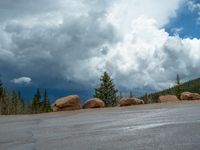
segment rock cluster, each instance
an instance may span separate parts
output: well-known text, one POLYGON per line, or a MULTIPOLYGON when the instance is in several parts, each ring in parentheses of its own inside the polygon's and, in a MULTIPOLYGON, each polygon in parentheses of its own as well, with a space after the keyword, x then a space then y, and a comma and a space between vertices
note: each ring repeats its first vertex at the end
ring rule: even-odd
MULTIPOLYGON (((82 108, 81 105, 81 100, 79 96, 75 95, 70 95, 72 96, 67 96, 59 99, 54 102, 51 106, 52 110, 55 112, 59 111, 63 111, 78 110, 82 108)), ((98 98, 93 98, 88 100, 84 103, 83 108, 87 109, 94 108, 104 108, 105 106, 105 105, 104 101, 98 98)), ((119 103, 121 107, 122 106, 126 106, 137 105, 144 104, 144 101, 136 98, 123 98, 125 99, 121 99, 119 103)))
MULTIPOLYGON (((57 111, 63 111, 78 110, 82 108, 81 105, 81 100, 79 96, 77 95, 73 95, 65 97, 59 99, 54 102, 51 106, 54 112, 57 111)), ((90 108, 104 108, 105 106, 105 105, 104 101, 98 98, 93 98, 88 100, 84 103, 83 108, 89 109, 90 108)), ((144 101, 140 99, 134 98, 124 98, 119 101, 119 106, 124 106, 139 105, 144 104, 144 101)), ((186 92, 182 92, 180 98, 182 100, 200 100, 200 94, 196 93, 186 92)), ((165 95, 164 96, 160 96, 159 95, 158 102, 162 103, 171 102, 176 102, 180 100, 174 95, 165 95)))
POLYGON ((182 92, 184 93, 181 93, 180 99, 183 100, 200 100, 200 94, 196 93, 186 92, 182 92))

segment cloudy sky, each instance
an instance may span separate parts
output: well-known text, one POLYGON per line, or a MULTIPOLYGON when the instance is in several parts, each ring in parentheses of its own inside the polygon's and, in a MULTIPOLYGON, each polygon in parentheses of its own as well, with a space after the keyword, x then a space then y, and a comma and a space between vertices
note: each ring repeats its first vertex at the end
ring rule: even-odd
POLYGON ((183 81, 200 77, 200 0, 97 0, 0 0, 0 72, 1 78, 8 87, 22 90, 26 94, 38 87, 49 89, 52 97, 58 97, 62 95, 73 94, 80 94, 84 99, 92 96, 94 87, 98 85, 100 76, 104 71, 108 71, 111 75, 117 87, 121 91, 134 91, 135 95, 141 95, 146 92, 157 91, 174 85, 177 72, 183 81))

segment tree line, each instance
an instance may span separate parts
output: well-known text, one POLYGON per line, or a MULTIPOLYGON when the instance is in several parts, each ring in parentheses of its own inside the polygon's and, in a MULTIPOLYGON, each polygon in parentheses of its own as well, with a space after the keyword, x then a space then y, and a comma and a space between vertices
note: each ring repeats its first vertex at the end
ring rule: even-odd
MULTIPOLYGON (((52 110, 50 106, 50 104, 47 90, 45 89, 43 94, 42 95, 39 88, 38 88, 35 93, 33 97, 32 101, 23 100, 23 99, 20 92, 12 91, 10 94, 4 87, 2 82, 0 79, 0 115, 5 115, 26 114, 34 114, 47 112, 51 112, 52 110)), ((119 100, 123 98, 122 92, 118 92, 113 81, 107 72, 104 72, 100 79, 100 84, 95 90, 95 92, 94 97, 102 99, 105 103, 106 107, 112 107, 117 105, 119 101, 119 100)), ((128 97, 132 98, 134 93, 130 92, 130 96, 128 97)))
POLYGON ((47 91, 46 88, 43 95, 43 99, 38 88, 31 102, 25 101, 22 97, 20 92, 16 92, 16 91, 9 92, 4 87, 2 82, 0 79, 0 115, 7 115, 26 114, 30 114, 37 113, 50 112, 52 111, 50 105, 47 91))
MULTIPOLYGON (((29 114, 36 113, 51 112, 52 110, 50 106, 48 94, 46 88, 43 94, 41 94, 39 87, 36 91, 31 102, 24 101, 22 97, 20 92, 18 92, 14 91, 10 93, 3 87, 3 84, 0 79, 0 114, 4 115, 19 114, 29 114)), ((95 89, 95 93, 93 97, 102 99, 105 103, 106 107, 112 107, 118 105, 119 101, 123 98, 122 92, 118 92, 113 81, 107 72, 104 72, 102 76, 100 78, 100 82, 99 86, 95 89)), ((180 77, 177 73, 176 83, 174 87, 164 90, 160 92, 149 94, 146 93, 144 96, 140 97, 140 99, 143 99, 146 104, 148 103, 152 103, 157 102, 157 100, 160 95, 165 95, 167 94, 176 95, 179 99, 180 97, 181 92, 187 91, 200 93, 200 78, 190 81, 186 82, 182 84, 180 81, 180 77)), ((133 98, 134 96, 132 91, 130 91, 128 98, 133 98)))

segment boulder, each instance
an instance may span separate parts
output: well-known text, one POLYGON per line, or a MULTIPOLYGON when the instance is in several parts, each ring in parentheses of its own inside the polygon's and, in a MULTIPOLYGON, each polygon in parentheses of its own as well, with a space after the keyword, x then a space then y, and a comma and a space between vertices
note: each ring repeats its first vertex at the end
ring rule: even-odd
POLYGON ((105 106, 105 105, 104 101, 98 98, 92 98, 94 99, 90 99, 85 102, 84 107, 84 108, 88 109, 89 108, 104 108, 105 106))
POLYGON ((126 106, 137 105, 144 104, 144 101, 136 98, 125 98, 121 99, 119 103, 121 107, 122 106, 126 106))
POLYGON ((71 96, 64 97, 57 100, 51 105, 53 106, 51 106, 54 112, 59 111, 64 111, 77 110, 81 109, 81 101, 79 96, 75 95, 71 95, 71 96))
POLYGON ((178 96, 172 95, 165 95, 163 96, 159 96, 158 101, 160 103, 172 102, 176 102, 180 100, 176 97, 178 96))
POLYGON ((136 100, 137 105, 144 104, 145 104, 143 100, 137 99, 139 100, 136 100))
POLYGON ((196 93, 186 92, 182 92, 184 93, 181 93, 180 99, 183 100, 200 100, 200 94, 196 93))

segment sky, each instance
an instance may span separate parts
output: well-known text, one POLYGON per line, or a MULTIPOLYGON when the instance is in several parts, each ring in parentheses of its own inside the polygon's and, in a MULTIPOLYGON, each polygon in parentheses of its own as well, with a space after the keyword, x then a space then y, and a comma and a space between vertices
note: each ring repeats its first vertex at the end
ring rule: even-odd
POLYGON ((95 87, 99 85, 99 78, 105 70, 110 74, 118 90, 127 93, 131 90, 137 96, 171 87, 175 84, 176 75, 180 74, 181 82, 200 77, 200 0, 103 0, 18 0, 0 0, 0 77, 8 89, 20 90, 24 96, 28 99, 33 95, 36 88, 47 89, 52 101, 59 97, 77 93, 84 100, 93 96, 95 87))

